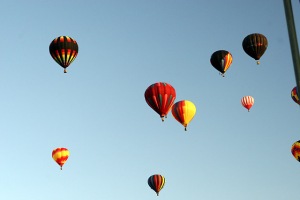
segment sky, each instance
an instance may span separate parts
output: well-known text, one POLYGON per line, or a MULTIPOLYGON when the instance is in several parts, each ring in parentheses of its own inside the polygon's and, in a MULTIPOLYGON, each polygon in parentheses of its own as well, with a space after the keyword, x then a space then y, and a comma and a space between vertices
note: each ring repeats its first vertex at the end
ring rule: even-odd
MULTIPOLYGON (((1 33, 0 60, 0 136, 1 161, 0 168, 0 199, 11 200, 80 200, 84 199, 161 200, 201 199, 212 200, 280 200, 293 199, 299 194, 300 176, 300 164, 291 154, 291 145, 300 139, 299 115, 300 107, 291 99, 290 92, 296 84, 283 4, 283 0, 238 0, 216 1, 186 0, 116 0, 56 1, 37 0, 21 1, 1 1, 0 12, 1 33), (167 82, 176 89, 177 96, 175 102, 182 100, 192 101, 197 106, 197 113, 185 132, 183 126, 174 119, 170 112, 165 122, 145 102, 144 93, 148 86, 157 82, 167 82), (79 46, 78 56, 65 73, 49 54, 49 45, 53 39, 64 34, 75 39, 79 46), (259 64, 242 50, 243 38, 252 33, 261 33, 267 37, 269 45, 259 64), (234 60, 223 78, 209 62, 212 52, 223 49, 231 52, 234 60), (69 148, 70 156, 62 171, 51 157, 52 150, 58 147, 69 148), (167 180, 158 197, 147 183, 148 177, 154 174, 162 174, 167 180), (240 103, 241 98, 247 95, 254 96, 255 102, 249 113, 240 103)), ((300 1, 292 0, 296 29, 300 30, 300 1)))

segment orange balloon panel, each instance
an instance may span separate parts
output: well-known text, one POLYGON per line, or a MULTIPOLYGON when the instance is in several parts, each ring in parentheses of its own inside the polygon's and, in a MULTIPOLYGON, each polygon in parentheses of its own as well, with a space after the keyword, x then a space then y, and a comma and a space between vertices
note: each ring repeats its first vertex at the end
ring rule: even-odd
POLYGON ((59 166, 60 164, 60 166, 62 170, 62 167, 65 163, 67 160, 69 156, 69 152, 67 148, 57 148, 53 150, 52 153, 52 157, 59 166))

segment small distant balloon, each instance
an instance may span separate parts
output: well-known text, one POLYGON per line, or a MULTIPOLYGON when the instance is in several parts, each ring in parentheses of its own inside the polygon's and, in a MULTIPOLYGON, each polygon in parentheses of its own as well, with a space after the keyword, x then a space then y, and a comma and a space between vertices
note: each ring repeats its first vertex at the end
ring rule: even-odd
POLYGON ((231 53, 225 50, 221 50, 214 52, 211 56, 211 57, 210 61, 213 67, 220 72, 223 77, 224 77, 225 72, 228 70, 231 65, 233 59, 231 53))
POLYGON ((251 108, 254 104, 254 98, 251 96, 245 96, 241 99, 241 103, 248 111, 249 112, 251 108))
POLYGON ((49 50, 49 51, 52 57, 60 66, 64 68, 64 73, 68 73, 67 72, 66 68, 74 61, 77 56, 78 52, 78 45, 76 41, 72 38, 68 36, 60 36, 56 38, 50 43, 49 50))
POLYGON ((245 37, 242 43, 242 46, 246 54, 247 54, 251 57, 257 61, 257 64, 260 64, 260 59, 265 52, 268 46, 268 41, 266 37, 262 34, 258 33, 254 33, 245 37))
POLYGON ((159 174, 157 174, 150 176, 148 179, 148 184, 152 190, 154 190, 156 193, 158 197, 159 195, 160 190, 164 187, 165 181, 165 177, 159 174))
POLYGON ((163 122, 164 120, 171 108, 175 100, 176 96, 176 92, 173 86, 167 83, 163 82, 158 82, 149 86, 146 90, 144 94, 145 100, 150 107, 157 113, 158 113, 162 120, 163 122))
POLYGON ((196 107, 193 102, 186 100, 181 100, 183 101, 176 102, 172 107, 172 114, 175 119, 184 126, 186 132, 188 125, 194 117, 196 113, 196 107))
POLYGON ((300 162, 300 140, 296 142, 292 145, 291 149, 291 152, 296 160, 300 162))
POLYGON ((52 151, 52 157, 57 164, 59 165, 61 170, 62 170, 63 165, 64 165, 67 160, 69 156, 69 152, 67 148, 61 147, 62 148, 57 148, 52 151))
POLYGON ((297 87, 294 87, 291 92, 291 97, 294 101, 296 103, 299 105, 300 105, 300 102, 298 94, 297 87))

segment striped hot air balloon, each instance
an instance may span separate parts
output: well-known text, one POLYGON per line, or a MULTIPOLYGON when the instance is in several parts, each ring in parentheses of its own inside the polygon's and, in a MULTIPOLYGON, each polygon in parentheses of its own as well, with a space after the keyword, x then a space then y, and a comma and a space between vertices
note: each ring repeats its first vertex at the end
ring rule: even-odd
POLYGON ((159 174, 157 174, 150 176, 148 179, 148 184, 152 190, 153 189, 156 193, 158 197, 159 195, 160 190, 164 187, 165 181, 165 177, 159 174))
POLYGON ((268 46, 268 41, 266 37, 262 34, 258 33, 252 33, 254 34, 249 34, 249 35, 245 37, 242 43, 242 46, 245 52, 246 53, 251 57, 257 61, 257 64, 260 64, 260 61, 259 61, 261 57, 265 52, 268 46))
POLYGON ((225 72, 228 70, 231 64, 233 59, 231 53, 225 50, 221 50, 214 52, 211 56, 210 63, 211 61, 212 66, 220 72, 223 77, 224 77, 225 72))
POLYGON ((159 114, 162 120, 163 122, 165 117, 166 117, 174 102, 176 97, 176 92, 172 85, 169 84, 164 82, 158 82, 149 86, 146 90, 144 94, 145 99, 147 103, 155 112, 159 114))
POLYGON ((61 171, 63 166, 67 160, 69 156, 69 152, 67 148, 57 148, 52 151, 52 157, 56 163, 60 166, 61 169, 61 171))
POLYGON ((196 113, 196 107, 191 101, 185 100, 181 100, 183 101, 176 102, 172 107, 172 114, 175 119, 185 127, 185 132, 187 129, 187 127, 190 122, 194 117, 196 113))
POLYGON ((300 105, 300 102, 297 90, 297 87, 294 87, 291 92, 291 97, 294 101, 295 102, 300 105))
POLYGON ((67 72, 66 68, 74 61, 77 56, 78 52, 78 45, 76 41, 72 38, 67 36, 61 36, 56 38, 51 42, 51 43, 49 47, 49 51, 52 57, 60 66, 64 68, 64 73, 68 73, 67 72))
POLYGON ((296 142, 292 145, 291 150, 292 153, 296 160, 298 160, 300 163, 300 140, 296 142))
POLYGON ((249 112, 251 108, 254 104, 254 98, 251 96, 245 96, 241 99, 241 103, 248 111, 249 112))

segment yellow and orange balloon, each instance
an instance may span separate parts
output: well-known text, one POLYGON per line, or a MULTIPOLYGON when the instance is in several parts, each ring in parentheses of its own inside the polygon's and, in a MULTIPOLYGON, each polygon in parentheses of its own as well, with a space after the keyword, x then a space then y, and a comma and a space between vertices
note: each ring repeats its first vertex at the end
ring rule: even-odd
POLYGON ((190 122, 194 117, 196 113, 196 107, 193 102, 187 100, 183 100, 175 103, 172 107, 172 114, 175 119, 185 127, 185 132, 187 129, 187 127, 190 122))
POLYGON ((60 166, 61 169, 61 171, 63 166, 67 160, 69 156, 69 152, 67 148, 63 148, 63 147, 61 148, 57 148, 52 151, 52 157, 56 163, 60 166))

